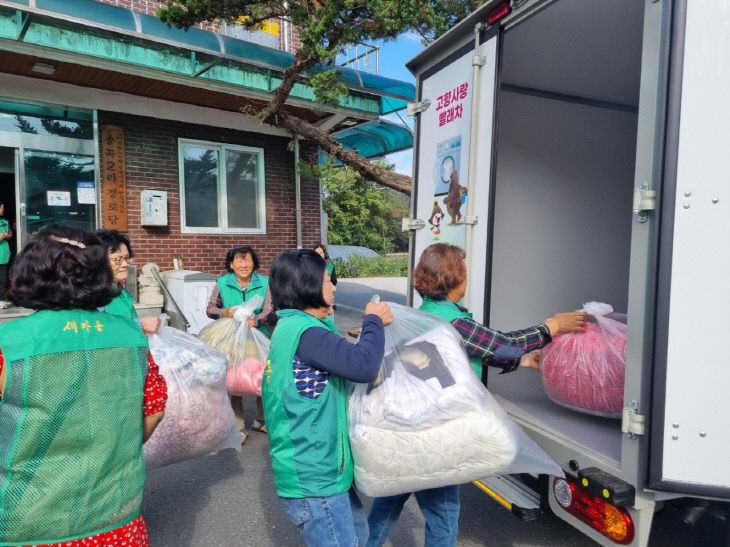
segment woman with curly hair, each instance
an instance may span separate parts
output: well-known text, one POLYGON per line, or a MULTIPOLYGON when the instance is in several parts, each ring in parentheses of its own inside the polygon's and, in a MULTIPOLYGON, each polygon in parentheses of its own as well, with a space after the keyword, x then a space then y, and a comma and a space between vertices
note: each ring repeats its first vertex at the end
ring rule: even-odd
POLYGON ((0 325, 0 545, 45 545, 61 543, 65 546, 110 545, 148 546, 147 531, 140 513, 145 476, 143 445, 162 417, 166 400, 166 385, 150 355, 146 337, 134 321, 99 311, 120 294, 113 286, 106 245, 93 233, 62 226, 48 226, 32 239, 18 256, 11 271, 8 298, 16 305, 36 310, 31 315, 0 325))

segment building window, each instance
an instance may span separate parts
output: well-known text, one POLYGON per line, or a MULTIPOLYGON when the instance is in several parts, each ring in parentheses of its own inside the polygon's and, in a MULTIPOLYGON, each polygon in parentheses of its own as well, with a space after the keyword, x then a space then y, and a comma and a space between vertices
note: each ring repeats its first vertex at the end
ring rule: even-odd
POLYGON ((263 149, 249 147, 180 139, 179 143, 181 214, 181 229, 183 233, 222 233, 261 234, 266 233, 264 163, 263 149))

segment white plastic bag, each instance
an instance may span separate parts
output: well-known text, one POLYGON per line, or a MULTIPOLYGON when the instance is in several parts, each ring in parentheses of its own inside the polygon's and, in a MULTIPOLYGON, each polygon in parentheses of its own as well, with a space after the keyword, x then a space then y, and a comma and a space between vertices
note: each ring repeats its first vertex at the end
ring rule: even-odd
POLYGON ((369 384, 352 384, 348 406, 349 431, 355 466, 355 483, 358 490, 368 496, 385 496, 462 483, 497 474, 525 472, 562 475, 560 468, 511 420, 473 372, 460 336, 448 321, 398 304, 389 303, 394 315, 393 324, 385 329, 386 353, 378 379, 369 384))
POLYGON ((240 449, 240 433, 225 388, 227 361, 224 355, 195 337, 174 328, 162 326, 158 333, 149 337, 150 351, 167 383, 168 397, 164 417, 150 438, 144 445, 145 460, 148 467, 159 467, 194 458, 226 448, 240 449))
POLYGON ((241 306, 235 306, 234 318, 222 318, 206 326, 198 335, 200 339, 221 351, 228 359, 228 369, 226 379, 226 387, 231 395, 261 395, 261 387, 263 372, 270 348, 270 343, 267 337, 257 329, 248 327, 247 319, 254 316, 254 310, 260 306, 262 301, 261 296, 257 295, 241 306))
POLYGON ((581 412, 602 416, 620 418, 623 409, 627 330, 624 316, 613 314, 613 308, 608 303, 588 302, 581 309, 589 314, 585 332, 562 333, 556 336, 552 342, 542 350, 541 363, 541 372, 546 393, 554 402, 581 412))

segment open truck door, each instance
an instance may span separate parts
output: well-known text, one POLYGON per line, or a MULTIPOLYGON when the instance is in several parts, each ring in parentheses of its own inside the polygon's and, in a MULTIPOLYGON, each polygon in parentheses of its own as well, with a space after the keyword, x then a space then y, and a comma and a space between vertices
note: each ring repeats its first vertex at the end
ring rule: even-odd
POLYGON ((730 422, 727 404, 730 381, 730 358, 724 347, 730 307, 730 220, 728 187, 730 128, 730 31, 730 1, 715 0, 706 2, 678 2, 675 8, 675 44, 668 114, 658 291, 657 327, 653 402, 651 416, 651 461, 649 487, 699 496, 730 498, 730 422))
MULTIPOLYGON (((421 228, 416 230, 411 256, 411 269, 415 266, 424 249, 434 243, 449 243, 465 249, 468 276, 474 280, 469 286, 464 305, 472 311, 476 320, 483 321, 485 293, 484 277, 488 269, 487 255, 482 246, 474 243, 487 241, 490 218, 491 177, 496 93, 498 82, 498 63, 501 33, 500 27, 492 27, 488 32, 479 26, 474 28, 474 35, 469 37, 452 52, 419 75, 416 132, 415 180, 413 196, 413 210, 421 228)), ((421 303, 416 293, 413 297, 416 305, 421 303)))

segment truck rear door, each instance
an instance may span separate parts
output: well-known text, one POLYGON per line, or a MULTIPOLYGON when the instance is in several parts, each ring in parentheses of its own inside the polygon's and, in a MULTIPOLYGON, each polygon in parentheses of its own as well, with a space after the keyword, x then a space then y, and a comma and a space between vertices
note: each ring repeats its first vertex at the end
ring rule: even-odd
POLYGON ((654 387, 652 401, 650 486, 659 489, 707 496, 730 497, 730 414, 728 410, 728 392, 730 388, 730 355, 727 348, 730 305, 730 104, 730 3, 726 0, 709 0, 705 2, 676 2, 667 136, 660 253, 654 387))
MULTIPOLYGON (((419 97, 421 101, 430 100, 430 106, 419 115, 416 128, 415 189, 413 196, 415 216, 425 222, 425 228, 416 231, 412 257, 415 262, 427 246, 438 242, 449 243, 465 248, 468 222, 476 221, 472 228, 472 241, 482 243, 466 259, 471 282, 465 306, 474 312, 475 319, 482 321, 485 302, 485 283, 481 281, 487 278, 488 265, 484 245, 488 232, 495 102, 498 77, 497 70, 501 32, 497 27, 479 34, 479 55, 484 64, 479 68, 479 83, 475 86, 472 63, 475 53, 475 40, 463 43, 420 73, 418 80, 419 97), (470 165, 471 117, 473 108, 477 110, 475 141, 476 151, 474 165, 470 165), (467 189, 470 170, 476 174, 472 190, 467 189), (473 200, 474 219, 469 219, 467 213, 469 200, 473 200)), ((419 304, 417 294, 415 304, 419 304)))

